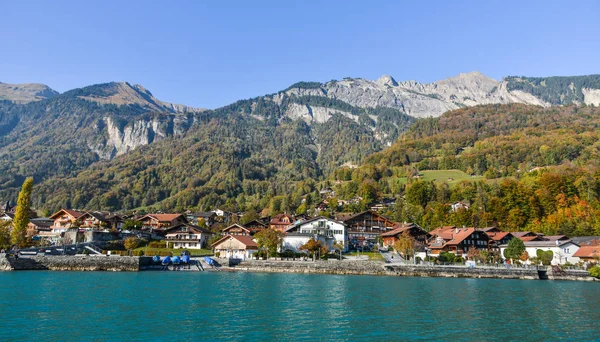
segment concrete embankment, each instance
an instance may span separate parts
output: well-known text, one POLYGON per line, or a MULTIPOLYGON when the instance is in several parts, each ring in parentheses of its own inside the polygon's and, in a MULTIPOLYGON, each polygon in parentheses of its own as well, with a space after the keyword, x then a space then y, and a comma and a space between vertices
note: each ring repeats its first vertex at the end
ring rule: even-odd
POLYGON ((229 269, 242 271, 257 272, 298 273, 372 275, 407 276, 432 277, 492 278, 501 279, 541 279, 564 280, 594 281, 587 271, 567 271, 553 272, 551 268, 543 270, 495 267, 475 267, 471 268, 462 266, 447 266, 433 265, 435 266, 390 264, 374 261, 292 261, 246 260, 229 269))

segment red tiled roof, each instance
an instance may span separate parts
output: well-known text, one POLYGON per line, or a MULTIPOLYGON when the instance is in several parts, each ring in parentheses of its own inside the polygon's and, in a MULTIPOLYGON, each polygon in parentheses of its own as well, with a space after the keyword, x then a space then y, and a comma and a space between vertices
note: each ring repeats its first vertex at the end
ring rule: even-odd
POLYGON ((454 232, 457 228, 453 226, 443 226, 445 227, 436 228, 429 233, 433 236, 438 236, 447 241, 452 239, 454 232))
POLYGON ((489 237, 495 241, 499 241, 503 239, 505 237, 510 234, 512 235, 511 233, 507 232, 486 232, 486 233, 489 237))
MULTIPOLYGON (((539 239, 539 237, 537 236, 515 236, 525 242, 530 241, 534 241, 539 239)), ((513 234, 514 236, 514 233, 513 234)))
POLYGON ((458 229, 458 231, 454 230, 453 233, 454 234, 451 240, 450 240, 445 244, 450 245, 457 245, 459 244, 468 237, 475 232, 475 228, 460 228, 462 229, 458 229))
POLYGON ((573 257, 588 257, 586 258, 600 257, 600 246, 581 246, 573 255, 573 257))

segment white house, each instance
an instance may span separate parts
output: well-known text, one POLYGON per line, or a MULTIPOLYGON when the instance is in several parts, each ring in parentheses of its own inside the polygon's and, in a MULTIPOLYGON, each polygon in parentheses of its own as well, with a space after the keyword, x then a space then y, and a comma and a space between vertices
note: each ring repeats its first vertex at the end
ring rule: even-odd
POLYGON ((287 229, 283 241, 283 250, 287 249, 297 251, 300 246, 307 242, 310 238, 314 238, 323 243, 330 251, 334 250, 333 244, 339 243, 344 246, 344 251, 347 251, 348 237, 347 226, 343 223, 324 217, 318 217, 305 221, 298 221, 293 225, 287 229))
POLYGON ((218 253, 219 257, 224 258, 232 258, 245 260, 252 257, 258 250, 258 245, 250 236, 240 235, 226 235, 214 243, 213 243, 212 247, 216 255, 218 253))
MULTIPOLYGON (((572 264, 580 262, 579 258, 573 256, 579 248, 579 245, 570 240, 557 240, 553 241, 525 241, 524 244, 529 257, 532 258, 537 256, 537 250, 547 251, 549 250, 553 252, 553 258, 551 262, 552 265, 556 265, 570 263, 572 264)), ((499 246, 502 257, 504 255, 504 251, 508 245, 504 244, 499 246)), ((527 264, 531 263, 528 259, 527 264)))
POLYGON ((208 240, 213 233, 206 229, 189 224, 181 224, 167 230, 166 239, 169 242, 173 244, 173 248, 201 249, 207 246, 208 240))
POLYGON ((455 202, 450 205, 451 209, 451 212, 455 212, 459 210, 459 209, 463 209, 467 210, 471 207, 470 206, 469 204, 464 202, 458 201, 459 202, 455 202))

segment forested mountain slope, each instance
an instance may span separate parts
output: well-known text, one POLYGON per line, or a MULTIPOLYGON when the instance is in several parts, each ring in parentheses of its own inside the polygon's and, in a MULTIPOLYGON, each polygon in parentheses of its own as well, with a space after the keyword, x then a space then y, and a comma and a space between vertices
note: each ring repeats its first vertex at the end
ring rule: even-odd
POLYGON ((600 108, 570 106, 547 108, 517 104, 509 105, 492 105, 461 109, 447 113, 438 118, 420 120, 390 148, 369 156, 361 167, 356 169, 340 168, 330 178, 341 199, 357 196, 372 199, 383 196, 397 197, 396 204, 387 214, 400 221, 414 221, 429 229, 443 225, 496 226, 509 230, 531 230, 551 234, 584 235, 600 234, 600 108), (446 170, 457 169, 473 175, 485 175, 484 181, 466 180, 452 187, 448 186, 449 179, 421 180, 424 170, 446 170), (449 204, 458 201, 467 202, 469 209, 452 211, 449 204))

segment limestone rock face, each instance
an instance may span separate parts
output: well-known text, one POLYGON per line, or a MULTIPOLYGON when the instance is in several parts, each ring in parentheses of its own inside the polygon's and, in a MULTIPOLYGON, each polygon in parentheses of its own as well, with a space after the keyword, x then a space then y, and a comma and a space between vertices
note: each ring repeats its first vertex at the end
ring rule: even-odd
MULTIPOLYGON (((478 72, 470 72, 440 81, 425 84, 415 81, 398 82, 391 76, 385 75, 374 81, 357 78, 346 78, 340 81, 333 81, 325 83, 319 88, 292 88, 286 91, 287 95, 306 96, 323 96, 341 100, 355 106, 364 108, 381 106, 395 108, 403 111, 407 114, 416 117, 437 117, 447 111, 457 109, 461 107, 488 104, 522 103, 545 106, 550 105, 532 95, 521 91, 508 91, 505 81, 497 81, 478 72)), ((595 98, 594 92, 590 91, 589 98, 595 98)))
POLYGON ((121 125, 111 117, 105 117, 103 120, 104 125, 98 125, 96 128, 101 136, 104 126, 106 129, 105 139, 99 143, 88 142, 89 148, 96 153, 102 159, 108 160, 131 151, 141 146, 147 145, 170 136, 179 135, 185 133, 193 123, 193 118, 189 118, 179 115, 169 115, 151 119, 141 119, 121 125))

